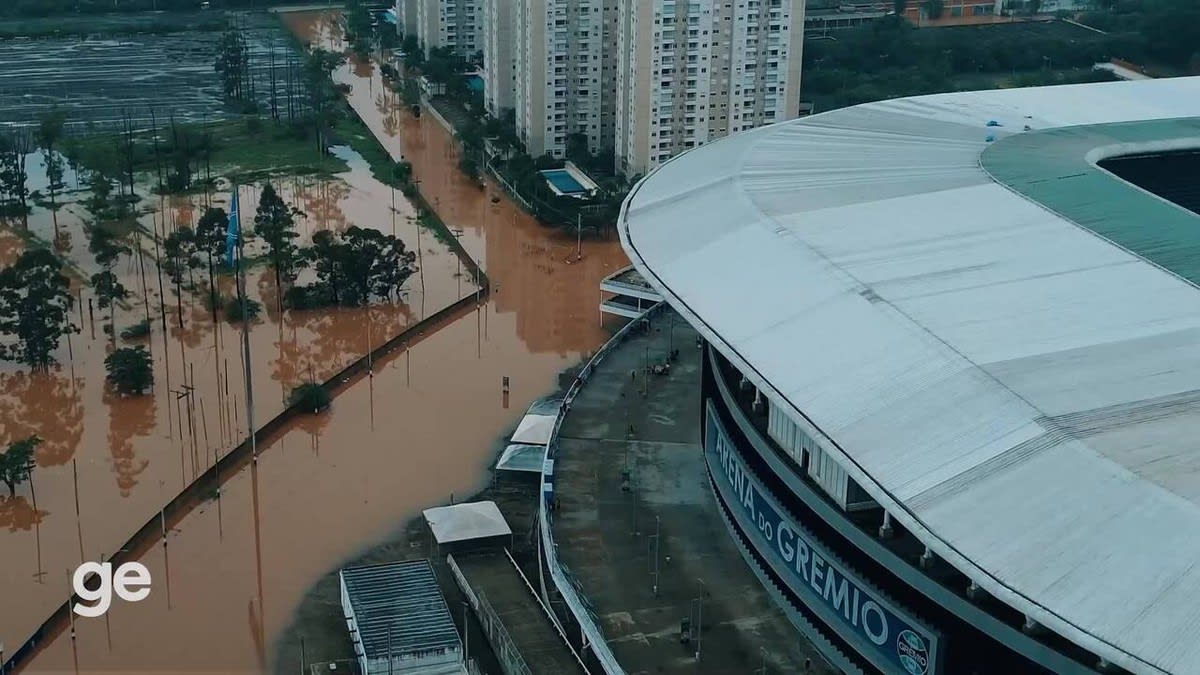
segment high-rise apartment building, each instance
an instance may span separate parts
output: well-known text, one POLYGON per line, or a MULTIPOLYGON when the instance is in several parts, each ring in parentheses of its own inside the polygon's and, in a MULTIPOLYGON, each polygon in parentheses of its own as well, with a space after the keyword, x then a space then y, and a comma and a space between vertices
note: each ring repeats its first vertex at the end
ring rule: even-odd
POLYGON ((454 49, 465 58, 469 58, 483 48, 482 0, 411 0, 415 7, 415 17, 416 33, 418 40, 427 55, 433 47, 449 47, 454 49))
POLYGON ((515 29, 517 8, 514 0, 483 0, 483 17, 484 89, 486 110, 495 117, 501 117, 505 109, 513 109, 517 79, 514 59, 516 48, 514 42, 521 33, 515 29))
POLYGON ((804 11, 804 0, 620 0, 617 33, 616 108, 615 149, 617 169, 628 176, 643 174, 678 153, 735 132, 798 116, 804 11))
POLYGON ((515 76, 514 101, 518 134, 530 155, 564 157, 569 136, 578 134, 585 138, 590 152, 599 153, 612 148, 615 105, 615 67, 617 0, 511 0, 515 7, 512 47, 515 76))
POLYGON ((397 33, 406 36, 410 35, 417 36, 418 32, 417 17, 417 8, 418 0, 396 0, 395 5, 397 33))
POLYGON ((514 108, 517 132, 529 155, 564 157, 572 135, 585 140, 590 153, 614 152, 617 170, 628 176, 645 173, 675 154, 741 130, 798 116, 804 11, 804 0, 479 0, 484 35, 485 97, 489 111, 497 117, 509 107, 514 108))

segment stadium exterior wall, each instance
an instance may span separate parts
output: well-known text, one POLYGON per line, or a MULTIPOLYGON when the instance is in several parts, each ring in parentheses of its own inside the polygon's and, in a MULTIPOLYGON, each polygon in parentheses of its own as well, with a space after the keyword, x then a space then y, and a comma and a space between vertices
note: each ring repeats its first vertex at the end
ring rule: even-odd
POLYGON ((968 663, 979 673, 1035 672, 1078 673, 1097 672, 1075 658, 1091 656, 1078 649, 1074 659, 1008 623, 939 582, 861 528, 808 478, 754 423, 723 371, 737 371, 709 345, 704 359, 702 435, 712 489, 733 537, 750 567, 796 626, 839 669, 914 675, 961 672, 968 663), (886 647, 871 644, 853 621, 829 609, 857 607, 860 619, 869 600, 886 609, 890 628, 886 647), (900 632, 916 634, 918 654, 923 646, 928 659, 925 668, 908 669, 897 656, 897 638, 900 632), (803 545, 811 567, 818 557, 818 575, 788 577, 780 563, 797 561, 803 545), (869 572, 846 561, 846 557, 857 557, 888 573, 869 572), (771 502, 776 515, 762 515, 762 502, 771 502), (777 522, 784 519, 787 538, 780 541, 777 522), (826 599, 840 600, 842 588, 846 588, 844 606, 826 599), (796 554, 792 560, 783 560, 789 550, 796 554), (837 581, 829 581, 831 568, 837 581))

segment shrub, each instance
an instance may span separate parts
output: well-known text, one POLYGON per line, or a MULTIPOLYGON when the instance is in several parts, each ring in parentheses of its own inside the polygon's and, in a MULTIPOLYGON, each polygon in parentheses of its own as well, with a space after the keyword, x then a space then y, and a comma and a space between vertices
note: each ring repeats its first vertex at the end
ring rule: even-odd
POLYGON ((321 384, 310 382, 301 385, 293 389, 288 398, 289 405, 295 405, 301 410, 315 414, 319 412, 330 405, 331 398, 329 393, 321 384))
POLYGON ((225 304, 224 310, 226 319, 231 322, 240 322, 246 319, 253 320, 261 313, 262 307, 261 303, 249 298, 244 298, 245 313, 243 316, 243 302, 236 299, 225 304))
POLYGON ((136 340, 148 336, 151 331, 151 324, 149 319, 144 319, 122 330, 120 336, 126 340, 136 340))
POLYGON ((117 349, 107 356, 104 362, 108 372, 107 381, 118 393, 129 395, 142 395, 146 389, 152 386, 154 381, 153 366, 151 356, 144 346, 136 346, 117 349))

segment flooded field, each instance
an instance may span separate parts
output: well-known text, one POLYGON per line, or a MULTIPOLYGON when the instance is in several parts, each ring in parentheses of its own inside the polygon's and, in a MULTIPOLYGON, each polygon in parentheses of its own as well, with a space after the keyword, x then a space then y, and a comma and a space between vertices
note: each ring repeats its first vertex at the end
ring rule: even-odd
MULTIPOLYGON (((482 307, 462 313, 376 365, 374 374, 343 391, 327 414, 299 421, 261 450, 260 460, 228 478, 220 500, 207 501, 172 527, 168 547, 156 546, 141 557, 155 577, 154 594, 144 603, 115 606, 106 620, 78 621, 76 641, 61 633, 48 642, 25 672, 263 672, 271 669, 272 647, 309 587, 326 572, 397 530, 418 510, 479 486, 499 437, 514 425, 529 402, 554 387, 556 374, 602 342, 605 332, 598 317, 599 279, 627 263, 616 241, 584 242, 583 261, 575 261, 575 239, 538 225, 492 186, 483 190, 460 175, 451 136, 429 115, 416 120, 402 112, 370 63, 348 62, 334 78, 352 86, 351 104, 393 155, 412 160, 421 190, 491 278, 493 292, 482 307), (500 380, 511 377, 511 393, 503 395, 500 380)), ((70 496, 70 459, 65 460, 68 495, 51 500, 37 484, 37 506, 27 505, 20 525, 0 534, 0 546, 13 555, 2 573, 0 595, 14 599, 24 623, 33 625, 68 594, 65 570, 84 554, 92 560, 131 532, 103 521, 123 501, 138 500, 149 513, 180 483, 178 462, 189 455, 186 432, 130 433, 137 419, 112 425, 95 384, 74 388, 69 375, 52 390, 69 402, 73 391, 93 392, 77 398, 80 441, 69 435, 58 445, 83 447, 103 485, 81 493, 84 514, 77 520, 70 496), (116 458, 110 450, 112 427, 152 448, 116 458), (120 497, 118 466, 135 481, 128 497, 120 497), (47 530, 55 519, 62 522, 51 545, 47 530), (57 549, 55 565, 46 562, 46 547, 57 549)), ((366 350, 365 312, 352 310, 321 319, 319 328, 300 325, 286 313, 254 329, 255 396, 280 401, 284 381, 366 350)), ((468 286, 449 253, 423 234, 425 313, 468 286), (442 284, 454 287, 434 298, 442 284)), ((310 228, 358 222, 390 204, 390 190, 381 186, 371 198, 336 200, 337 208, 308 209, 310 228)), ((228 352, 237 353, 232 326, 194 337, 198 379, 228 352)), ((326 14, 287 14, 288 25, 302 37, 336 44, 336 29, 326 14)), ((392 319, 383 307, 372 310, 373 339, 382 339, 384 320, 397 326, 423 312, 414 294, 422 282, 415 274, 407 283, 411 296, 392 319)), ((175 407, 174 398, 156 393, 149 417, 157 419, 175 407)), ((298 186, 284 197, 294 201, 338 187, 298 186)), ((263 296, 274 284, 266 270, 256 270, 251 284, 263 296)), ((82 486, 85 451, 75 452, 82 486)), ((172 373, 182 370, 182 357, 171 361, 172 373)), ((416 235, 399 234, 412 247, 416 235)), ((0 236, 0 257, 9 244, 0 236)), ((232 393, 240 380, 230 376, 232 393)))
MULTIPOLYGON (((42 438, 31 488, 0 500, 0 592, 7 610, 0 613, 0 642, 19 645, 66 596, 64 570, 109 554, 164 503, 246 435, 245 390, 239 347, 240 326, 226 322, 221 314, 214 325, 203 291, 175 293, 168 277, 160 294, 153 238, 137 236, 128 243, 142 247, 119 261, 116 271, 132 297, 114 312, 118 330, 149 316, 153 333, 143 342, 154 355, 156 384, 152 396, 125 398, 110 394, 104 385, 104 360, 112 342, 103 330, 109 311, 90 306, 92 290, 76 282, 80 302, 75 319, 84 329, 58 351, 59 366, 44 374, 32 374, 18 364, 0 362, 0 445, 35 434, 42 438)), ((282 179, 275 186, 284 199, 305 212, 298 222, 301 244, 319 229, 342 230, 353 224, 397 235, 413 249, 420 245, 419 269, 402 287, 402 302, 357 308, 278 312, 274 276, 266 266, 253 267, 247 275, 248 296, 264 305, 263 315, 250 331, 256 420, 260 424, 282 410, 290 390, 305 380, 321 381, 426 315, 476 290, 469 279, 460 278, 458 258, 412 219, 413 208, 398 194, 392 210, 392 190, 374 179, 363 159, 347 148, 334 148, 351 169, 333 178, 282 179)), ((85 276, 98 270, 87 248, 88 213, 75 202, 59 212, 60 255, 85 276)), ((140 221, 147 232, 165 234, 182 225, 193 225, 203 210, 204 195, 151 201, 140 221)), ((27 244, 18 234, 47 242, 54 237, 53 217, 43 209, 35 209, 29 219, 0 230, 0 262, 12 261, 27 244)), ((240 188, 244 226, 251 223, 260 185, 240 188)), ((233 275, 218 277, 217 289, 228 298, 235 295, 233 275)), ((228 207, 229 191, 209 195, 211 205, 228 207)), ((31 184, 37 186, 38 173, 31 170, 31 184)))
MULTIPOLYGON (((114 129, 127 110, 141 129, 149 126, 151 108, 161 123, 173 114, 178 122, 191 122, 224 117, 220 79, 213 68, 225 13, 207 12, 191 14, 150 14, 170 18, 171 24, 202 26, 204 30, 152 33, 146 15, 112 15, 92 22, 90 29, 72 24, 70 18, 2 22, 6 31, 41 33, 66 22, 71 35, 0 39, 0 124, 31 125, 50 105, 69 111, 68 126, 114 129)), ((275 89, 279 99, 287 95, 287 69, 295 58, 294 47, 274 16, 263 14, 229 14, 229 18, 243 24, 257 99, 265 103, 270 99, 272 59, 276 70, 275 89)))

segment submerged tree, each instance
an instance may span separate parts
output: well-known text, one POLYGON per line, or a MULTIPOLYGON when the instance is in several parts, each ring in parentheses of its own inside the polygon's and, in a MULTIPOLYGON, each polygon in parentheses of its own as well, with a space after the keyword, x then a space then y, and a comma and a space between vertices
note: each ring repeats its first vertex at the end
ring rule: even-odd
POLYGON ((318 281, 313 285, 295 288, 288 294, 290 306, 300 308, 329 304, 355 306, 368 303, 372 297, 392 298, 399 290, 400 285, 414 272, 415 253, 408 251, 401 240, 375 230, 351 226, 340 235, 326 230, 317 232, 313 238, 313 246, 304 251, 304 255, 317 274, 318 281))
POLYGON ((16 487, 30 478, 32 470, 35 466, 34 451, 41 441, 38 436, 34 435, 23 439, 9 443, 6 450, 0 453, 0 480, 9 488, 10 496, 15 496, 16 487))
POLYGON ((0 270, 0 334, 16 337, 16 343, 0 346, 0 356, 27 364, 35 370, 46 370, 53 361, 52 355, 65 333, 79 331, 69 318, 74 299, 70 292, 69 281, 62 271, 62 262, 46 249, 32 249, 23 253, 13 265, 0 270))
POLYGON ((296 278, 296 270, 299 260, 297 247, 293 242, 299 235, 295 230, 294 209, 288 207, 269 182, 263 188, 254 221, 256 233, 261 236, 267 245, 275 277, 277 294, 281 299, 284 292, 282 284, 285 279, 289 284, 296 278))
POLYGON ((27 182, 26 157, 32 150, 31 138, 26 131, 19 129, 0 135, 0 214, 24 214, 28 212, 28 199, 29 193, 27 182))
POLYGON ((110 312, 109 331, 114 341, 116 336, 115 317, 115 309, 116 303, 128 297, 128 291, 110 268, 93 275, 90 279, 101 309, 107 308, 110 312))
POLYGON ((152 358, 143 345, 117 349, 106 357, 107 381, 114 390, 123 395, 140 395, 153 385, 154 379, 152 358))
POLYGON ((47 188, 49 193, 56 241, 59 237, 59 232, 57 218, 57 195, 65 186, 63 182, 64 173, 62 156, 55 149, 63 135, 66 118, 66 113, 55 108, 41 116, 36 131, 36 140, 42 151, 48 182, 47 188))
POLYGON ((194 233, 195 254, 205 258, 208 270, 209 295, 208 302, 214 323, 217 318, 216 311, 218 307, 217 296, 217 290, 215 284, 215 271, 216 263, 226 254, 226 232, 228 225, 228 215, 223 208, 213 207, 206 210, 197 223, 196 229, 194 233))

